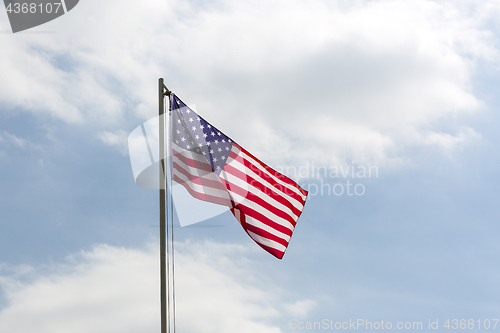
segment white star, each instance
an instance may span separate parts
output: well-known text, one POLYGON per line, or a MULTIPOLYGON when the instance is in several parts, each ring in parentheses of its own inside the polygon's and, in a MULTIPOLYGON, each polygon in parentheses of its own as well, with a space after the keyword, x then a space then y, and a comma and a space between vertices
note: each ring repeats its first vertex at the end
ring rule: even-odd
POLYGON ((219 150, 217 151, 222 152, 222 149, 220 148, 217 149, 219 150))
POLYGON ((193 131, 196 131, 196 127, 194 125, 192 128, 193 131))
POLYGON ((215 136, 215 133, 213 132, 210 133, 212 134, 210 135, 215 136))
POLYGON ((222 134, 219 132, 216 134, 219 136, 222 134))
POLYGON ((221 169, 220 166, 217 166, 216 169, 219 170, 221 169))
POLYGON ((228 151, 229 151, 229 147, 226 147, 225 150, 228 151))
POLYGON ((207 125, 208 128, 211 128, 211 125, 207 125))
POLYGON ((200 129, 203 130, 204 128, 203 124, 202 126, 201 124, 200 129))
POLYGON ((231 143, 231 141, 232 140, 228 139, 228 142, 231 143))
POLYGON ((225 156, 221 156, 221 159, 224 160, 227 158, 225 156))
POLYGON ((192 122, 193 122, 193 118, 189 118, 189 121, 192 122))
POLYGON ((201 153, 204 155, 206 155, 206 152, 204 151, 201 153))
POLYGON ((225 140, 223 138, 222 143, 225 143, 225 140))
POLYGON ((178 144, 179 144, 179 141, 178 140, 174 141, 178 144))
POLYGON ((214 141, 217 145, 219 143, 218 140, 214 140, 214 141))
POLYGON ((213 154, 215 152, 212 150, 210 150, 210 154, 213 154))
POLYGON ((180 134, 180 130, 175 131, 178 133, 176 134, 180 134))
POLYGON ((206 145, 209 146, 210 146, 211 143, 210 142, 206 142, 206 145))
POLYGON ((205 139, 207 136, 207 134, 205 132, 203 136, 205 139))
POLYGON ((201 143, 197 145, 200 147, 202 147, 204 145, 201 143))
POLYGON ((191 112, 188 108, 186 111, 187 115, 188 114, 191 112))
POLYGON ((196 135, 195 138, 197 141, 199 139, 199 135, 196 135))
POLYGON ((201 118, 197 117, 197 120, 200 121, 200 119, 201 118))
POLYGON ((186 140, 183 136, 181 139, 182 143, 183 142, 186 140))
POLYGON ((190 145, 186 145, 187 149, 190 149, 190 145))
POLYGON ((181 122, 179 118, 177 121, 177 123, 179 123, 180 125, 181 122))
POLYGON ((217 158, 213 158, 213 162, 217 162, 217 158))

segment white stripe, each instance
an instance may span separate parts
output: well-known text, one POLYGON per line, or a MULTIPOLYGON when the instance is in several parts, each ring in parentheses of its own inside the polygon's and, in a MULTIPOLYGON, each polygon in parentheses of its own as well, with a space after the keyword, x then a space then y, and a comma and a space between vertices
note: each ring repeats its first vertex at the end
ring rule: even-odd
MULTIPOLYGON (((259 162, 259 161, 246 154, 241 150, 235 147, 233 150, 233 152, 237 153, 242 159, 254 166, 258 169, 263 173, 267 175, 273 180, 277 183, 291 190, 300 197, 304 200, 306 197, 301 193, 299 189, 294 186, 287 183, 281 180, 265 169, 259 162)), ((243 164, 239 161, 231 158, 231 162, 235 161, 244 168, 245 168, 252 172, 253 174, 259 178, 263 178, 258 175, 253 171, 250 170, 243 164)), ((294 200, 300 203, 298 200, 283 192, 280 192, 284 195, 289 196, 294 200)))
MULTIPOLYGON (((251 164, 255 166, 261 171, 268 175, 276 182, 291 190, 301 197, 303 201, 304 200, 305 200, 307 196, 303 194, 302 193, 298 188, 283 181, 265 169, 257 160, 241 151, 240 156, 251 164)), ((285 177, 287 176, 282 175, 285 177)), ((286 193, 283 194, 287 195, 286 193)))
POLYGON ((176 152, 186 157, 200 162, 206 164, 208 164, 208 162, 206 158, 201 154, 198 154, 188 150, 186 150, 174 144, 173 143, 172 147, 176 152))
MULTIPOLYGON (((274 207, 282 211, 289 216, 295 221, 297 220, 299 216, 293 212, 290 208, 281 203, 264 192, 260 189, 253 186, 247 182, 236 176, 230 173, 223 170, 219 177, 225 179, 230 185, 233 184, 240 187, 245 190, 254 194, 261 198, 270 204, 274 207)), ((284 196, 274 190, 273 192, 283 197, 284 196)), ((265 187, 268 189, 270 187, 265 187)))
POLYGON ((272 212, 257 204, 235 193, 230 191, 231 198, 241 203, 239 205, 245 206, 254 210, 268 218, 268 219, 289 229, 293 232, 294 228, 292 224, 288 221, 276 215, 272 212))
MULTIPOLYGON (((272 189, 276 193, 282 197, 288 200, 294 207, 300 211, 302 211, 304 204, 299 201, 293 197, 282 192, 277 189, 270 183, 266 180, 262 178, 243 164, 237 160, 233 160, 228 164, 230 165, 238 170, 263 183, 267 188, 272 189)), ((270 174, 267 171, 266 174, 270 174)))
POLYGON ((291 236, 285 234, 263 223, 256 219, 249 216, 246 216, 246 223, 254 226, 270 233, 284 240, 288 243, 290 239, 291 236))
POLYGON ((174 174, 183 180, 182 184, 180 185, 186 184, 194 191, 201 194, 211 195, 217 197, 229 200, 229 196, 227 192, 228 191, 218 189, 213 187, 209 187, 208 185, 200 185, 193 182, 185 177, 185 175, 178 173, 174 174))
MULTIPOLYGON (((192 181, 183 174, 178 171, 179 170, 174 169, 174 175, 178 176, 178 177, 185 182, 180 185, 186 184, 194 191, 200 194, 204 194, 213 196, 228 200, 229 203, 230 199, 228 192, 226 190, 208 186, 209 185, 203 185, 197 184, 192 181)), ((215 181, 211 179, 207 179, 211 182, 215 181)))
POLYGON ((238 209, 234 209, 234 213, 233 213, 236 218, 240 223, 241 225, 241 211, 238 209))
POLYGON ((214 174, 216 176, 213 172, 214 171, 208 171, 193 167, 188 165, 178 158, 174 156, 173 158, 173 162, 176 162, 179 166, 181 168, 185 170, 191 175, 198 177, 203 177, 210 174, 214 174))
POLYGON ((247 230, 248 233, 253 240, 261 244, 275 249, 282 252, 285 252, 286 248, 286 247, 281 244, 269 239, 263 237, 252 232, 247 230))
POLYGON ((297 188, 285 182, 281 181, 281 180, 270 173, 264 168, 260 164, 260 163, 250 156, 244 153, 243 151, 238 149, 239 153, 235 150, 234 151, 239 155, 263 172, 270 176, 273 180, 282 185, 292 190, 296 193, 304 200, 305 200, 306 196, 301 193, 297 188))

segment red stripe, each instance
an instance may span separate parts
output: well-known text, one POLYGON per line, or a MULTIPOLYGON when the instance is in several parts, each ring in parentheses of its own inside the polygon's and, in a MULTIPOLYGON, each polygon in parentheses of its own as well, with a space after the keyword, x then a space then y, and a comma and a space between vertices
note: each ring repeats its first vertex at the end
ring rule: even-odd
MULTIPOLYGON (((294 191, 285 186, 278 183, 269 175, 263 172, 249 161, 245 159, 240 155, 238 155, 232 151, 230 157, 236 160, 255 173, 261 178, 269 182, 272 186, 285 195, 291 197, 295 199, 302 204, 306 201, 298 194, 294 191)), ((294 188, 301 189, 296 183, 294 188)), ((227 163, 224 167, 229 166, 227 163)))
POLYGON ((193 168, 200 169, 198 170, 209 172, 213 172, 213 170, 210 164, 198 161, 187 157, 182 154, 178 153, 177 151, 173 150, 173 156, 178 158, 180 161, 189 166, 193 168))
POLYGON ((265 164, 253 155, 239 145, 234 142, 233 143, 233 144, 247 155, 251 157, 259 164, 274 176, 284 182, 297 188, 302 194, 306 196, 308 192, 300 187, 295 181, 271 168, 265 164))
POLYGON ((196 182, 196 179, 199 179, 200 177, 199 175, 195 175, 191 173, 176 162, 173 162, 173 169, 178 172, 182 174, 188 178, 188 179, 201 185, 201 181, 196 182))
POLYGON ((246 218, 244 214, 242 213, 241 212, 238 208, 234 208, 236 205, 233 204, 233 208, 231 208, 231 211, 236 218, 240 223, 246 232, 246 218))
MULTIPOLYGON (((246 198, 251 201, 262 207, 268 211, 286 220, 291 223, 294 228, 297 222, 291 217, 287 214, 271 205, 264 200, 252 193, 245 190, 238 186, 223 180, 228 190, 246 198)), ((292 232, 289 228, 271 220, 265 216, 251 208, 246 206, 243 204, 239 204, 239 207, 243 206, 254 213, 248 215, 277 230, 283 233, 291 236, 292 232)))
POLYGON ((201 200, 229 207, 232 206, 230 200, 220 197, 198 192, 189 187, 186 182, 181 179, 176 175, 174 175, 173 180, 180 184, 181 185, 194 197, 201 200))
POLYGON ((262 237, 276 242, 286 247, 288 246, 288 242, 285 240, 269 232, 247 223, 246 226, 247 231, 250 231, 262 237))
POLYGON ((287 198, 272 190, 267 186, 252 177, 237 169, 231 165, 226 164, 224 167, 224 171, 248 183, 254 187, 260 190, 264 193, 272 198, 290 209, 296 216, 300 215, 301 211, 294 206, 287 198))
MULTIPOLYGON (((190 173, 180 165, 175 162, 173 162, 173 168, 178 172, 184 175, 185 176, 192 182, 199 185, 216 189, 226 191, 226 190, 225 186, 221 183, 219 179, 217 178, 213 180, 202 176, 197 176, 190 173)), ((214 173, 213 175, 214 179, 216 176, 214 173)))
MULTIPOLYGON (((286 235, 291 236, 293 232, 294 231, 278 223, 273 221, 265 216, 259 212, 258 212, 252 208, 243 204, 239 204, 238 206, 243 213, 264 224, 286 235)), ((295 225, 294 223, 291 225, 295 225)))
MULTIPOLYGON (((213 180, 202 177, 195 176, 191 174, 175 162, 173 164, 175 180, 179 184, 183 185, 188 182, 202 186, 204 188, 208 188, 217 190, 222 191, 228 195, 226 197, 220 195, 219 197, 226 201, 225 202, 224 205, 229 205, 229 195, 224 185, 220 181, 219 179, 213 180), (187 181, 181 178, 175 173, 179 173, 185 176, 189 180, 187 181)), ((193 191, 202 195, 206 195, 207 197, 214 198, 218 197, 214 195, 208 194, 203 193, 205 192, 199 192, 190 188, 193 191)), ((212 202, 214 199, 201 199, 203 200, 212 202)), ((216 201, 215 203, 220 203, 220 201, 216 201)), ((215 174, 212 175, 215 177, 215 174)))
POLYGON ((257 242, 254 239, 254 242, 266 251, 271 254, 275 256, 276 258, 281 259, 284 255, 285 252, 283 252, 274 248, 267 246, 257 242))

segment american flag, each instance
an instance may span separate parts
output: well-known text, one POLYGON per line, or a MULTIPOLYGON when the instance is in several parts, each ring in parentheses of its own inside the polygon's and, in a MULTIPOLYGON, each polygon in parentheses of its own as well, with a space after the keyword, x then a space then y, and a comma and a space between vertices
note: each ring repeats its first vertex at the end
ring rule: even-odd
POLYGON ((172 93, 170 98, 172 129, 172 146, 173 180, 184 187, 195 198, 228 207, 247 233, 259 246, 279 259, 283 257, 299 217, 302 212, 308 193, 296 183, 263 163, 197 114, 172 93))

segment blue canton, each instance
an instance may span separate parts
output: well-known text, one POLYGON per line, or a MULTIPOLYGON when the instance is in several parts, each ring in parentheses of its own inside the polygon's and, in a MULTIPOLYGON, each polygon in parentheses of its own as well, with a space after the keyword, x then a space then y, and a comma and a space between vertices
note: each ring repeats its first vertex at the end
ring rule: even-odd
POLYGON ((183 103, 177 96, 173 95, 171 100, 172 118, 172 143, 184 149, 204 156, 216 174, 220 174, 226 162, 231 150, 233 141, 197 114, 183 103))

